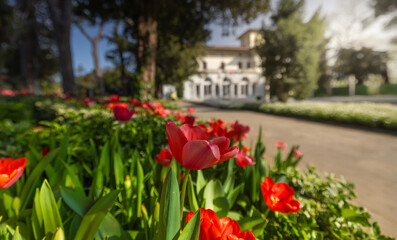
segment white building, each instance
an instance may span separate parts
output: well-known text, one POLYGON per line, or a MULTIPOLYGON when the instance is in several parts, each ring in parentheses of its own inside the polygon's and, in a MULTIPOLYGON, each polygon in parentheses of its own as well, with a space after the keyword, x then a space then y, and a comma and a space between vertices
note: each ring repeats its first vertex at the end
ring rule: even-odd
POLYGON ((265 98, 265 79, 262 75, 259 56, 256 53, 254 48, 257 42, 261 40, 258 30, 251 30, 247 31, 239 37, 241 43, 241 47, 219 46, 208 46, 205 50, 204 55, 198 59, 199 65, 199 74, 190 76, 188 80, 184 82, 184 89, 183 94, 184 99, 197 101, 214 100, 247 101, 251 101, 265 98))

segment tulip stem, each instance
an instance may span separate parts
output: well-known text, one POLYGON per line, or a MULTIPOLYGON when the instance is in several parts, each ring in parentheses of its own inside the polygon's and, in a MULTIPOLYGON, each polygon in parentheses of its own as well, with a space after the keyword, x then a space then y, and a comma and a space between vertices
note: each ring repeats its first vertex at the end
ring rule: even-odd
POLYGON ((190 169, 186 169, 188 170, 185 173, 185 175, 183 179, 182 188, 181 198, 180 213, 180 221, 182 224, 183 216, 184 204, 186 192, 187 181, 190 173, 190 169))
POLYGON ((269 222, 269 219, 268 221, 267 217, 270 212, 270 208, 267 208, 267 209, 264 214, 263 216, 266 220, 266 222, 264 226, 265 229, 266 227, 269 222))

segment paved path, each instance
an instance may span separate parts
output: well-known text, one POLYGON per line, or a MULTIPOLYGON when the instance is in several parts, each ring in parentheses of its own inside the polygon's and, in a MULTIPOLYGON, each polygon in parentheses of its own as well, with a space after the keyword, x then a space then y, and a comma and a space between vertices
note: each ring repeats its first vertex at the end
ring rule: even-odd
POLYGON ((274 156, 276 149, 274 143, 278 140, 288 143, 290 146, 299 144, 304 157, 300 165, 301 169, 308 165, 315 165, 320 172, 328 172, 343 176, 350 182, 356 184, 356 193, 358 198, 353 202, 367 208, 374 219, 379 223, 384 234, 397 237, 397 151, 397 135, 379 132, 369 131, 302 120, 246 111, 225 110, 185 103, 179 103, 182 108, 194 107, 197 111, 194 115, 199 118, 208 120, 215 117, 231 122, 238 120, 243 124, 251 126, 252 130, 245 142, 248 146, 252 141, 253 145, 258 137, 259 126, 263 127, 264 142, 267 148, 266 156, 274 156))

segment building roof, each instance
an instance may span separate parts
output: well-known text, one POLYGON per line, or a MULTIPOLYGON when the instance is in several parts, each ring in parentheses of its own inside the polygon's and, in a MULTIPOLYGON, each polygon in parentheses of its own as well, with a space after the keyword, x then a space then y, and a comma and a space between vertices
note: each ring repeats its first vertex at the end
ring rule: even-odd
POLYGON ((249 48, 245 47, 237 46, 239 47, 231 46, 208 46, 207 45, 206 50, 213 51, 249 51, 249 48))
POLYGON ((261 30, 257 29, 248 29, 248 30, 243 33, 243 34, 238 37, 238 39, 240 39, 247 34, 248 34, 252 32, 258 32, 261 30))

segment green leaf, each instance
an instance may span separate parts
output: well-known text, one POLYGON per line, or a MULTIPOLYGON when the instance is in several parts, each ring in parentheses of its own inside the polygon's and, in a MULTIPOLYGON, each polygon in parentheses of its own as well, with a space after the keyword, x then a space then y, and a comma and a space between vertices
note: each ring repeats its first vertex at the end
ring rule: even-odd
POLYGON ((125 177, 124 172, 124 168, 123 163, 120 156, 116 151, 113 156, 114 172, 116 185, 118 188, 122 186, 124 182, 125 177))
POLYGON ((54 233, 56 232, 58 227, 62 227, 62 222, 56 203, 52 190, 47 181, 45 179, 40 190, 40 202, 44 223, 45 232, 47 233, 49 232, 54 233))
POLYGON ((19 232, 19 226, 17 226, 13 236, 12 240, 23 240, 22 236, 19 232))
POLYGON ((187 193, 190 209, 190 210, 195 212, 196 211, 200 208, 199 207, 195 193, 192 181, 191 175, 189 174, 187 189, 187 193))
POLYGON ((201 170, 198 170, 197 172, 196 189, 196 194, 199 195, 200 195, 201 190, 203 190, 207 183, 205 179, 201 170))
POLYGON ((227 196, 227 197, 229 204, 229 205, 230 210, 233 206, 239 194, 243 191, 244 185, 244 183, 242 183, 239 185, 230 192, 227 196))
POLYGON ((89 210, 85 215, 82 220, 78 230, 75 237, 75 240, 80 240, 93 239, 98 229, 109 210, 113 205, 119 193, 118 191, 112 191, 112 192, 96 201, 96 202, 89 210))
POLYGON ((137 210, 136 208, 137 217, 141 217, 141 208, 142 198, 144 186, 144 176, 143 169, 139 161, 137 161, 137 210))
POLYGON ((182 232, 178 240, 197 240, 199 239, 201 220, 201 210, 199 209, 196 213, 190 220, 182 232))
POLYGON ((217 180, 211 180, 207 185, 204 191, 205 207, 207 209, 211 209, 215 212, 216 212, 219 218, 224 217, 227 215, 229 208, 229 204, 224 192, 223 187, 220 181, 216 179, 217 180))
POLYGON ((43 172, 49 163, 55 158, 59 151, 60 150, 56 149, 47 154, 37 165, 34 169, 30 174, 24 185, 20 198, 23 205, 22 208, 23 209, 25 208, 28 202, 27 200, 33 191, 34 190, 34 186, 36 182, 40 177, 43 172))
POLYGON ((75 192, 67 188, 62 187, 61 190, 61 194, 63 199, 68 206, 74 211, 81 216, 84 216, 90 207, 93 205, 94 201, 91 200, 85 196, 80 193, 75 192))
POLYGON ((254 216, 252 217, 246 217, 240 220, 239 223, 242 233, 244 231, 252 230, 255 227, 261 224, 265 224, 267 220, 260 216, 254 216))
POLYGON ((180 227, 180 196, 178 182, 174 172, 170 169, 163 185, 161 196, 160 204, 159 227, 159 240, 172 240, 177 239, 180 227))

